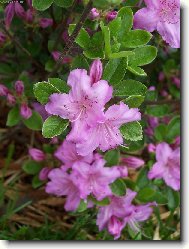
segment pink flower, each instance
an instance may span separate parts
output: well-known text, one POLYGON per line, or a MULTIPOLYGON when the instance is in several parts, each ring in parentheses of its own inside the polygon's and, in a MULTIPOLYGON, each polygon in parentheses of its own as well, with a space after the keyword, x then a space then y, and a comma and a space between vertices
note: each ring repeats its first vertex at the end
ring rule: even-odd
POLYGON ((130 108, 125 104, 121 101, 119 105, 113 105, 108 108, 104 115, 104 119, 98 122, 97 126, 92 127, 88 130, 83 133, 84 140, 76 145, 78 153, 81 155, 85 155, 88 154, 93 151, 97 148, 99 147, 103 152, 110 149, 114 148, 122 144, 123 144, 123 139, 121 134, 119 130, 120 126, 126 123, 136 121, 141 119, 141 115, 138 109, 136 108, 130 108))
POLYGON ((0 32, 0 45, 4 43, 5 43, 6 39, 6 37, 4 33, 0 32))
POLYGON ((102 207, 99 208, 99 212, 97 216, 97 224, 98 226, 100 231, 106 228, 107 228, 110 234, 114 236, 114 239, 118 239, 120 237, 122 229, 128 224, 133 231, 134 232, 139 232, 140 230, 139 222, 142 222, 148 219, 152 213, 153 209, 150 207, 156 205, 156 203, 155 202, 149 203, 145 205, 133 205, 132 202, 135 197, 137 193, 128 189, 127 188, 127 193, 125 196, 121 197, 111 196, 110 199, 110 204, 106 206, 102 207))
POLYGON ((134 28, 137 29, 145 29, 150 32, 157 30, 162 37, 171 47, 176 48, 180 48, 180 1, 178 0, 144 0, 147 6, 146 8, 143 8, 136 12, 136 13, 134 17, 134 28))
POLYGON ((53 25, 53 20, 50 18, 41 18, 39 22, 39 24, 41 28, 45 28, 49 27, 53 25))
POLYGON ((39 162, 44 160, 45 159, 45 155, 44 152, 38 149, 34 148, 30 148, 29 150, 29 154, 33 160, 39 162))
POLYGON ((149 171, 148 176, 149 179, 158 178, 163 178, 166 184, 172 188, 177 191, 180 189, 180 148, 173 150, 171 148, 167 143, 163 142, 159 144, 158 144, 156 148, 156 158, 157 162, 153 165, 152 169, 149 171))
POLYGON ((32 23, 34 19, 33 10, 32 9, 28 9, 26 12, 26 14, 25 19, 27 23, 32 23))
POLYGON ((106 19, 108 22, 114 20, 117 16, 117 11, 109 11, 106 15, 106 19))
POLYGON ((171 80, 173 80, 173 84, 177 86, 177 88, 180 88, 180 78, 176 77, 172 77, 174 78, 171 80))
POLYGON ((156 87, 155 86, 151 86, 147 89, 150 91, 155 91, 156 89, 156 87))
POLYGON ((92 21, 93 20, 97 19, 100 15, 99 11, 95 8, 92 8, 90 12, 89 17, 92 21))
POLYGON ((106 161, 102 159, 98 159, 100 160, 97 160, 91 165, 87 163, 83 162, 78 162, 73 165, 72 178, 80 191, 80 196, 82 199, 86 199, 90 194, 93 194, 97 200, 101 200, 108 196, 112 194, 111 189, 109 186, 109 184, 114 182, 119 176, 120 178, 120 171, 116 168, 118 167, 104 167, 106 161))
POLYGON ((19 80, 15 82, 15 88, 16 92, 18 95, 22 95, 24 91, 24 83, 21 81, 19 80))
POLYGON ((164 72, 160 72, 158 78, 158 79, 160 82, 164 81, 165 77, 164 72))
POLYGON ((96 124, 97 121, 103 119, 103 113, 104 105, 111 99, 112 93, 112 89, 105 80, 101 80, 96 83, 92 85, 90 76, 87 75, 87 71, 83 69, 76 69, 71 72, 68 78, 68 84, 71 88, 69 94, 58 94, 56 93, 51 95, 48 102, 45 107, 47 112, 54 115, 57 115, 64 119, 69 119, 72 123, 72 130, 67 137, 67 139, 74 142, 82 140, 83 136, 82 131, 86 130, 88 126, 96 124))
POLYGON ((82 162, 91 163, 93 160, 93 154, 91 153, 88 155, 84 157, 79 155, 76 150, 76 144, 69 141, 65 140, 64 141, 59 147, 56 151, 54 155, 68 167, 70 168, 76 162, 82 162))
POLYGON ((7 5, 5 9, 5 23, 7 28, 9 28, 13 18, 15 14, 19 17, 23 19, 25 19, 25 15, 26 15, 25 11, 21 4, 17 1, 16 2, 12 2, 7 5))
POLYGON ((48 175, 52 169, 48 167, 46 167, 42 168, 42 169, 39 173, 39 178, 42 182, 43 181, 48 179, 48 175))
MULTIPOLYGON (((58 51, 53 51, 51 54, 54 60, 57 61, 58 61, 61 55, 62 54, 58 51)), ((68 57, 64 57, 62 61, 61 59, 61 63, 63 64, 67 64, 70 63, 72 59, 71 58, 67 56, 68 57)))
POLYGON ((67 196, 65 205, 64 207, 66 211, 75 211, 79 205, 80 203, 80 194, 76 184, 75 183, 72 179, 70 175, 61 168, 59 169, 54 169, 48 174, 48 178, 51 180, 47 183, 46 188, 46 192, 50 194, 53 194, 57 196, 67 196))
POLYGON ((97 60, 94 60, 92 64, 90 69, 90 73, 91 83, 93 84, 99 81, 100 81, 100 80, 102 76, 103 71, 103 67, 101 62, 98 58, 97 60))
POLYGON ((7 96, 7 95, 9 92, 8 88, 2 84, 0 84, 0 96, 7 96))
POLYGON ((43 119, 44 120, 45 120, 50 116, 45 109, 45 107, 41 104, 37 102, 33 102, 35 103, 32 103, 32 107, 33 107, 35 111, 39 113, 43 119))
POLYGON ((156 149, 156 146, 154 144, 150 143, 149 145, 148 143, 148 152, 151 153, 155 153, 156 149))
POLYGON ((32 115, 32 111, 26 103, 22 103, 20 109, 20 115, 25 119, 29 119, 32 115))
POLYGON ((12 94, 8 93, 7 96, 7 100, 8 104, 12 106, 16 104, 16 99, 12 94))
POLYGON ((136 169, 144 165, 145 164, 144 160, 141 159, 133 156, 127 156, 129 157, 122 158, 122 162, 126 164, 127 167, 136 169))

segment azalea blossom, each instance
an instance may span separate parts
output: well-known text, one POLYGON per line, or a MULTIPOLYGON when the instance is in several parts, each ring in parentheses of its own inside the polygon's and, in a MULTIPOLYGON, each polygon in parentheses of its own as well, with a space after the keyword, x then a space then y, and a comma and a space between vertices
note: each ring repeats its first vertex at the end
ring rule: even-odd
POLYGON ((136 12, 134 16, 134 28, 137 29, 144 29, 150 32, 157 30, 162 37, 171 47, 176 48, 180 48, 180 1, 178 0, 144 0, 147 6, 146 8, 143 8, 136 12))
POLYGON ((89 164, 84 162, 78 162, 73 165, 72 178, 79 189, 80 191, 80 196, 82 199, 86 199, 90 194, 93 194, 97 200, 101 200, 106 197, 113 194, 109 185, 109 184, 114 182, 116 179, 120 177, 120 172, 118 168, 116 167, 104 167, 106 161, 102 159, 98 159, 100 160, 96 160, 93 164, 89 164))
POLYGON ((84 157, 78 154, 76 150, 76 144, 66 140, 63 141, 63 142, 58 148, 54 154, 56 158, 57 158, 66 166, 70 168, 76 162, 82 162, 91 163, 93 160, 93 154, 91 153, 88 155, 87 155, 84 157))
POLYGON ((29 154, 33 160, 39 162, 44 160, 45 159, 45 155, 43 151, 35 148, 30 148, 29 150, 29 154))
POLYGON ((148 219, 152 213, 153 209, 151 207, 157 204, 155 202, 144 204, 146 205, 133 205, 132 202, 135 197, 137 193, 129 189, 127 189, 127 193, 126 195, 122 197, 112 196, 110 198, 110 204, 106 206, 102 207, 99 208, 99 212, 97 216, 97 224, 99 228, 100 231, 106 228, 107 228, 110 234, 114 236, 114 240, 119 238, 124 227, 128 224, 132 230, 136 233, 140 231, 140 222, 142 222, 148 219))
POLYGON ((141 115, 138 109, 136 108, 130 108, 125 104, 121 101, 119 105, 114 105, 110 106, 106 112, 105 112, 103 120, 100 121, 96 126, 92 127, 83 134, 83 135, 86 139, 82 142, 76 145, 78 153, 81 155, 85 155, 88 154, 93 151, 97 148, 99 147, 103 152, 110 149, 114 148, 122 144, 123 144, 123 139, 121 134, 119 130, 120 126, 126 123, 140 120, 141 119, 141 115))
POLYGON ((67 139, 73 142, 77 141, 82 140, 82 131, 86 130, 90 126, 96 125, 96 122, 102 120, 103 114, 104 105, 111 99, 112 95, 112 89, 105 80, 101 80, 92 85, 90 76, 87 75, 87 71, 83 69, 74 69, 70 74, 68 78, 68 85, 72 88, 68 94, 63 94, 55 93, 51 95, 48 102, 45 107, 47 112, 54 115, 57 115, 64 119, 69 119, 72 123, 72 129, 70 133, 67 137, 67 139))
POLYGON ((49 175, 48 173, 48 178, 51 180, 47 183, 46 188, 46 192, 50 194, 53 194, 57 196, 66 196, 66 202, 64 207, 66 211, 75 211, 78 207, 80 203, 80 194, 78 189, 75 183, 71 178, 71 177, 65 170, 61 168, 57 168, 50 171, 49 175))
POLYGON ((173 150, 167 143, 163 142, 159 144, 158 144, 156 148, 156 158, 157 162, 153 165, 152 169, 149 171, 148 176, 149 179, 159 178, 163 178, 166 184, 172 188, 177 191, 180 189, 180 148, 175 149, 173 150))

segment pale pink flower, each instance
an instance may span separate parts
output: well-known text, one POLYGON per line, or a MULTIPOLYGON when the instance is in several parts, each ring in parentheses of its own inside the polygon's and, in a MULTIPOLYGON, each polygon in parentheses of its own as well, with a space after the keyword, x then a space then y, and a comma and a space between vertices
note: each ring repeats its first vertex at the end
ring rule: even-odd
POLYGON ((90 71, 91 83, 93 84, 101 80, 102 75, 103 71, 102 61, 101 63, 100 59, 96 59, 98 60, 94 60, 91 66, 90 71))
POLYGON ((95 8, 92 8, 90 12, 89 17, 92 21, 93 20, 97 19, 100 15, 99 11, 95 8))

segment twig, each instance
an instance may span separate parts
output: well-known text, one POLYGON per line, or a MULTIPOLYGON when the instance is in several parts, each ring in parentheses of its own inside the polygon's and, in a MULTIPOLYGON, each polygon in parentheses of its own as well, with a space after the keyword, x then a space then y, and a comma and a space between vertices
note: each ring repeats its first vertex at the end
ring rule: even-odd
POLYGON ((28 56, 34 64, 42 70, 44 71, 44 69, 42 65, 32 57, 31 53, 25 48, 22 45, 19 41, 19 40, 12 36, 8 30, 2 25, 3 23, 3 21, 0 21, 0 24, 3 26, 1 27, 2 29, 11 40, 19 49, 20 47, 20 50, 28 56))
POLYGON ((53 70, 49 75, 49 77, 52 77, 57 72, 61 65, 62 60, 68 55, 70 51, 73 46, 74 42, 82 27, 86 19, 92 8, 92 4, 93 0, 89 0, 88 5, 87 3, 86 7, 83 12, 72 34, 68 40, 60 57, 55 66, 53 70))
POLYGON ((76 5, 78 1, 76 0, 74 0, 74 2, 71 7, 67 12, 64 18, 64 20, 62 24, 61 23, 61 27, 57 38, 54 44, 53 49, 54 50, 56 50, 61 39, 62 34, 66 28, 67 26, 67 21, 69 17, 76 5))

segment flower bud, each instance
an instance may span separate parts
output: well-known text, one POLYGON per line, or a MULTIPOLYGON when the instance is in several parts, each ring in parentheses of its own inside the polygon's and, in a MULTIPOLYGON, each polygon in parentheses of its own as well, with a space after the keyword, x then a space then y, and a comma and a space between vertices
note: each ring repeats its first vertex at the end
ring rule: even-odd
POLYGON ((162 72, 160 72, 158 78, 158 79, 160 82, 164 81, 165 77, 164 73, 162 72))
POLYGON ((39 162, 44 160, 45 159, 45 155, 44 152, 38 149, 34 148, 30 148, 29 150, 29 154, 33 160, 39 162))
POLYGON ((32 112, 31 107, 30 109, 26 103, 22 103, 20 109, 20 114, 24 119, 28 119, 32 116, 32 112))
POLYGON ((101 79, 103 70, 103 67, 101 62, 100 59, 95 59, 97 60, 94 60, 91 66, 90 71, 90 77, 92 82, 91 83, 93 84, 97 82, 101 79))
POLYGON ((41 28, 45 28, 49 27, 53 25, 53 20, 50 18, 41 18, 39 24, 41 28))
POLYGON ((114 20, 117 16, 117 11, 111 11, 106 14, 106 19, 108 22, 114 20))
POLYGON ((27 23, 32 23, 34 19, 33 12, 31 9, 28 9, 26 12, 25 19, 27 23))
POLYGON ((8 93, 7 96, 7 100, 8 104, 12 106, 15 105, 16 101, 16 99, 12 94, 8 93))
POLYGON ((1 44, 5 43, 6 39, 6 37, 4 33, 0 32, 0 44, 1 44))
POLYGON ((4 11, 5 15, 5 22, 6 28, 9 28, 11 23, 14 16, 15 11, 14 7, 14 3, 10 2, 12 3, 9 3, 6 7, 4 11))
POLYGON ((154 144, 150 143, 149 145, 148 143, 147 149, 148 147, 148 152, 151 153, 155 153, 156 149, 156 146, 154 144))
POLYGON ((136 169, 144 165, 145 164, 144 160, 141 159, 133 156, 130 156, 126 158, 122 158, 122 162, 126 164, 127 167, 136 169))
POLYGON ((180 88, 180 78, 176 77, 172 77, 174 78, 171 80, 173 80, 173 84, 177 86, 177 88, 180 88))
POLYGON ((39 173, 39 178, 42 182, 43 181, 48 179, 48 175, 51 170, 51 168, 46 167, 42 168, 42 169, 39 173))
POLYGON ((155 91, 156 90, 155 86, 151 86, 147 89, 150 91, 155 91))
POLYGON ((21 4, 17 1, 15 3, 15 12, 17 16, 23 19, 25 19, 26 15, 25 11, 21 4))
POLYGON ((97 19, 100 15, 98 10, 96 8, 92 8, 90 13, 89 16, 90 19, 93 20, 97 19))
POLYGON ((128 175, 128 170, 126 166, 116 166, 120 173, 120 177, 127 177, 128 175))
POLYGON ((123 225, 121 221, 115 216, 114 215, 112 216, 111 217, 108 223, 108 229, 109 233, 115 237, 115 239, 120 237, 121 230, 123 229, 123 225))
POLYGON ((21 81, 19 80, 15 82, 15 88, 16 92, 18 95, 22 95, 24 91, 24 83, 21 81))
POLYGON ((0 84, 0 96, 7 96, 7 95, 9 92, 8 88, 2 84, 0 84))

